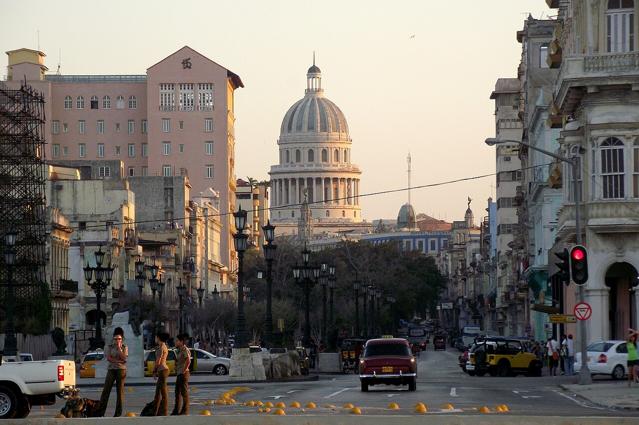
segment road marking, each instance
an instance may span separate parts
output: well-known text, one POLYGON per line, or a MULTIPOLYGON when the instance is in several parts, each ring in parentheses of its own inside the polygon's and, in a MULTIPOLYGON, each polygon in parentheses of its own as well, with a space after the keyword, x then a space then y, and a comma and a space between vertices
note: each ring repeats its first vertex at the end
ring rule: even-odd
POLYGON ((456 389, 457 388, 453 387, 450 389, 450 393, 449 395, 453 397, 457 397, 457 394, 456 389))
POLYGON ((300 390, 291 390, 286 392, 288 393, 286 394, 293 394, 291 393, 302 391, 300 390))
POLYGON ((602 407, 590 405, 583 402, 575 398, 561 392, 557 390, 553 390, 553 392, 557 393, 559 395, 572 401, 576 404, 582 407, 598 410, 609 410, 611 409, 606 409, 602 407))
POLYGON ((530 396, 522 396, 523 399, 538 398, 542 398, 542 396, 532 395, 530 396))
POLYGON ((355 389, 358 387, 350 387, 348 388, 344 388, 340 390, 326 396, 323 398, 327 399, 331 398, 346 391, 353 389, 355 389))
POLYGON ((265 398, 272 398, 276 400, 280 399, 281 398, 286 397, 286 395, 275 395, 273 396, 268 396, 265 398))
POLYGON ((387 397, 391 398, 399 394, 386 394, 387 397))

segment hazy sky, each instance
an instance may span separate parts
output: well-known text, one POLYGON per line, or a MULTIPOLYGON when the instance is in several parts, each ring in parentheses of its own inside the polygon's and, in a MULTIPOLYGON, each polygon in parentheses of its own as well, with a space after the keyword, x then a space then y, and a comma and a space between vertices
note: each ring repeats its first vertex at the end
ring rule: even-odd
MULTIPOLYGON (((514 77, 521 52, 516 36, 529 12, 536 18, 555 13, 541 0, 417 0, 409 1, 309 0, 146 1, 40 0, 0 0, 0 48, 5 51, 22 47, 37 48, 37 33, 50 70, 55 72, 61 48, 62 74, 144 74, 147 68, 186 44, 241 76, 246 87, 236 92, 236 136, 237 176, 265 179, 270 166, 278 161, 277 141, 281 121, 288 108, 304 94, 306 71, 316 50, 326 96, 338 105, 346 115, 353 141, 352 160, 363 169, 361 193, 406 187, 406 155, 411 151, 413 167, 413 186, 494 172, 494 150, 483 145, 483 140, 494 135, 494 106, 489 97, 497 77, 514 77)), ((476 221, 485 215, 485 201, 491 194, 494 177, 475 181, 413 191, 412 200, 416 210, 439 218, 462 219, 468 196, 472 197, 476 221)), ((368 219, 394 218, 408 196, 403 193, 362 198, 363 216, 368 219)))

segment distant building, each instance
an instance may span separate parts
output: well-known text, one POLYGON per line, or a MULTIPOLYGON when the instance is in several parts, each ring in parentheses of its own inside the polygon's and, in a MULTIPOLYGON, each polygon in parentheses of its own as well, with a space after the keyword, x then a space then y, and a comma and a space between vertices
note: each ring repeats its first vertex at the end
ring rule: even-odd
POLYGON ((270 218, 269 201, 270 190, 267 182, 249 182, 242 179, 237 179, 236 186, 236 197, 237 207, 249 212, 247 218, 247 226, 250 230, 250 234, 249 243, 261 248, 265 243, 262 226, 266 225, 270 218))

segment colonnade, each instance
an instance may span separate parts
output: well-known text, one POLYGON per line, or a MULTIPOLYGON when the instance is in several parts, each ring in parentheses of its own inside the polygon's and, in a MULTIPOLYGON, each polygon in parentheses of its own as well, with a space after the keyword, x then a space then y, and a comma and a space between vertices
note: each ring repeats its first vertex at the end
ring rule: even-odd
POLYGON ((321 202, 328 205, 359 205, 359 179, 355 178, 333 177, 297 177, 293 178, 276 178, 271 180, 271 206, 281 206, 298 204, 304 202, 304 190, 307 189, 309 203, 314 202, 321 202))

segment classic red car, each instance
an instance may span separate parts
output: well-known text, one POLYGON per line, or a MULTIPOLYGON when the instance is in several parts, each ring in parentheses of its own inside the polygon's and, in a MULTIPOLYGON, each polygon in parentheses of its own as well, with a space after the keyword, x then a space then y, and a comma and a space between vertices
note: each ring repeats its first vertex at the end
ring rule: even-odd
POLYGON ((369 339, 364 348, 362 356, 360 358, 359 367, 361 390, 364 392, 368 391, 369 386, 382 384, 389 385, 408 385, 410 391, 416 391, 417 367, 417 362, 415 358, 411 353, 410 346, 406 339, 396 338, 369 339))

